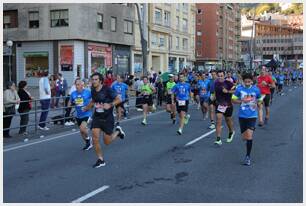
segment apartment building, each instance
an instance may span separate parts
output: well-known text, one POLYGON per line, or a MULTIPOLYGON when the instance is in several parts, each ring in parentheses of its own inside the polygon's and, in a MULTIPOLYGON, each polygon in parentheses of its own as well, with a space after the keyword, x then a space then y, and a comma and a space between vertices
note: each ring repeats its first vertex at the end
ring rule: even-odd
MULTIPOLYGON (((177 4, 163 3, 149 3, 145 7, 141 6, 141 13, 143 14, 143 8, 146 8, 147 17, 146 22, 147 32, 146 37, 148 41, 148 68, 149 72, 165 72, 167 71, 177 73, 185 67, 192 67, 195 61, 195 57, 194 53, 195 49, 195 23, 196 11, 195 4, 181 3, 177 4)), ((142 55, 141 50, 139 24, 137 15, 135 10, 136 17, 135 26, 135 45, 133 49, 133 70, 139 77, 142 73, 142 55)))
POLYGON ((9 69, 8 64, 9 57, 12 57, 12 79, 16 81, 27 79, 29 86, 37 86, 39 78, 47 71, 52 74, 53 73, 61 72, 71 86, 73 79, 77 76, 84 78, 88 78, 92 73, 102 68, 112 68, 114 72, 122 74, 130 71, 131 65, 131 49, 134 44, 134 5, 130 4, 60 4, 53 3, 43 4, 11 4, 5 3, 3 7, 4 75, 4 81, 8 80, 9 69), (9 40, 14 41, 12 54, 8 53, 5 44, 9 40))
POLYGON ((227 4, 201 3, 196 4, 197 9, 196 26, 196 64, 199 70, 209 68, 212 66, 217 66, 217 68, 231 68, 236 66, 240 60, 240 53, 241 47, 240 43, 241 27, 241 20, 239 4, 225 3, 227 4))

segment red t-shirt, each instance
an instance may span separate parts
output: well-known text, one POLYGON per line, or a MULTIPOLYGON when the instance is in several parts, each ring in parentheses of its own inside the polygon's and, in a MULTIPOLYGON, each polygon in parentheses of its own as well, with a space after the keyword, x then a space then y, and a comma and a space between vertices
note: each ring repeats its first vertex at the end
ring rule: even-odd
POLYGON ((106 78, 104 81, 104 85, 109 86, 107 87, 111 87, 112 84, 114 80, 112 79, 114 78, 106 78))
POLYGON ((272 77, 268 75, 264 75, 266 76, 259 76, 257 79, 257 85, 260 90, 261 94, 271 94, 270 88, 269 84, 272 84, 273 82, 272 77), (264 81, 268 84, 266 86, 262 85, 263 80, 264 81))

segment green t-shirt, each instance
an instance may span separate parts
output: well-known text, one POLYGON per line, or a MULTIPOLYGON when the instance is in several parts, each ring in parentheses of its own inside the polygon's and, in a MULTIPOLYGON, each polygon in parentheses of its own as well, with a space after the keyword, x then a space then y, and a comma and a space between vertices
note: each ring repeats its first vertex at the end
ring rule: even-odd
POLYGON ((147 95, 151 95, 153 92, 149 84, 145 84, 147 85, 142 85, 141 90, 141 92, 144 92, 146 96, 147 95))
POLYGON ((166 86, 168 94, 172 94, 171 89, 177 84, 174 82, 169 82, 171 81, 167 82, 166 86))

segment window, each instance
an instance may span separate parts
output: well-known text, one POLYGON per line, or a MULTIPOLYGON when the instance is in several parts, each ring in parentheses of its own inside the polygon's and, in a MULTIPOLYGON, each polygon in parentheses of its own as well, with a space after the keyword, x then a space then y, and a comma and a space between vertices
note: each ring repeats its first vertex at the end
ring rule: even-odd
POLYGON ((202 34, 202 32, 201 31, 197 31, 197 36, 201 36, 202 34))
POLYGON ((69 26, 69 18, 68 9, 64 10, 51 10, 51 27, 60 27, 69 26))
POLYGON ((129 20, 124 20, 124 33, 131 34, 133 34, 133 22, 129 20))
POLYGON ((179 49, 179 45, 180 41, 179 37, 176 37, 176 49, 179 49))
POLYGON ((200 9, 198 9, 197 12, 197 14, 202 14, 202 10, 200 9))
POLYGON ((183 49, 186 50, 188 49, 188 39, 184 38, 183 41, 183 49))
POLYGON ((172 36, 169 36, 169 48, 173 49, 172 48, 172 36))
POLYGON ((159 45, 160 47, 164 47, 165 45, 165 39, 164 35, 160 35, 160 44, 159 45))
POLYGON ((99 29, 103 29, 103 14, 99 14, 98 12, 97 17, 97 25, 99 29))
POLYGON ((179 11, 180 11, 180 4, 178 2, 176 5, 176 10, 179 11))
POLYGON ((171 24, 170 23, 171 16, 170 12, 166 11, 164 11, 164 24, 165 26, 169 26, 169 28, 171 24))
POLYGON ((197 40, 197 47, 202 47, 202 41, 201 40, 197 40))
POLYGON ((202 51, 201 50, 197 50, 197 56, 201 56, 202 55, 202 51))
POLYGON ((188 12, 188 3, 183 3, 182 6, 183 6, 183 10, 184 12, 188 12))
POLYGON ((176 26, 177 30, 180 30, 180 23, 179 16, 177 16, 176 19, 176 26))
POLYGON ((155 46, 158 45, 158 38, 156 33, 152 33, 152 37, 151 44, 155 46))
POLYGON ((155 23, 158 24, 162 24, 162 10, 160 9, 155 9, 155 23))
POLYGON ((3 27, 4 29, 11 28, 17 28, 18 26, 18 10, 12 10, 8 11, 3 11, 3 27))
POLYGON ((197 19, 197 24, 200 25, 202 24, 202 19, 200 15, 197 19))
POLYGON ((111 17, 111 30, 112 32, 116 32, 117 20, 117 18, 115 17, 111 17))
POLYGON ((30 11, 29 14, 29 28, 39 28, 39 12, 37 11, 30 11))
POLYGON ((188 28, 188 26, 187 19, 183 19, 183 31, 187 32, 188 28))

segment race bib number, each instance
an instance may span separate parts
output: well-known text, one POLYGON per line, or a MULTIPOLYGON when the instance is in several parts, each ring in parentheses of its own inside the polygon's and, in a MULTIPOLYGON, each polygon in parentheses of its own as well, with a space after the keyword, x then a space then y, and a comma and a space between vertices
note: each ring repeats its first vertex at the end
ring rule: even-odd
POLYGON ((104 111, 103 104, 97 103, 95 104, 96 112, 101 113, 105 112, 104 111))
POLYGON ((221 112, 221 113, 225 113, 225 112, 227 108, 227 106, 219 105, 218 106, 217 110, 221 112))
POLYGON ((185 106, 186 105, 186 101, 184 100, 178 100, 178 105, 181 106, 185 106))
POLYGON ((82 97, 80 98, 76 98, 75 103, 77 106, 83 106, 84 102, 83 98, 82 97))

